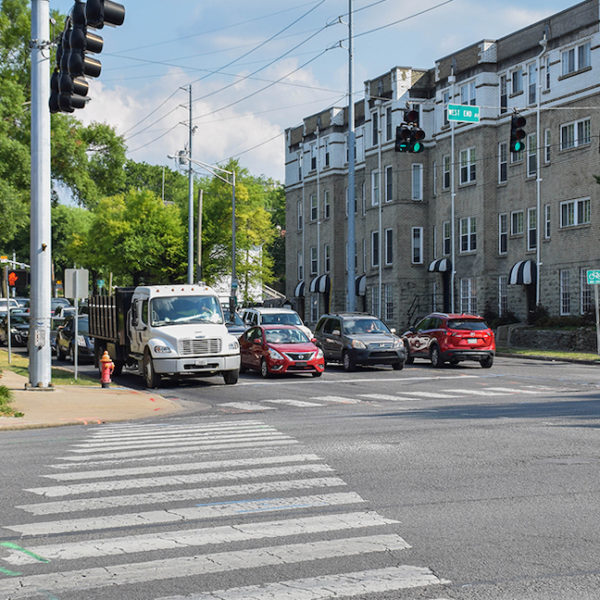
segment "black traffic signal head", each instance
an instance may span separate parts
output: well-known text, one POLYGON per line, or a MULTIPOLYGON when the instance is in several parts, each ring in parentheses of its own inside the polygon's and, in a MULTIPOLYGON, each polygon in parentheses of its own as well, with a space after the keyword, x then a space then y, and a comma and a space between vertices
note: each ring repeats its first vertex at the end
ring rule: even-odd
POLYGON ((91 27, 98 29, 104 28, 104 24, 114 26, 119 26, 123 24, 125 16, 125 10, 124 6, 111 0, 88 0, 86 4, 86 12, 87 24, 91 27))
POLYGON ((510 139, 510 151, 514 153, 521 152, 524 148, 525 144, 523 140, 526 136, 524 129, 523 129, 526 123, 526 119, 524 117, 514 113, 511 118, 510 139))
POLYGON ((395 148, 394 148, 396 152, 405 152, 409 151, 409 146, 411 134, 411 130, 407 126, 403 125, 401 126, 397 126, 396 131, 395 144, 395 148))
POLYGON ((421 129, 417 127, 413 127, 410 133, 409 147, 408 151, 414 153, 418 153, 423 151, 424 147, 422 141, 425 137, 425 132, 421 129))
POLYGON ((415 110, 405 110, 404 113, 404 121, 405 123, 414 125, 418 126, 419 124, 419 112, 415 110))

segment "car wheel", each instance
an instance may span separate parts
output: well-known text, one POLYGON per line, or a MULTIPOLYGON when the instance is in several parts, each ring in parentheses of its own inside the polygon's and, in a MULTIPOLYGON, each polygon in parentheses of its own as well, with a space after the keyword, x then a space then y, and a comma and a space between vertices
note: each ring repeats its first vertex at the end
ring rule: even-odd
POLYGON ((481 358, 480 363, 482 367, 483 368, 491 368, 493 364, 493 359, 495 358, 491 355, 489 355, 482 359, 481 358))
POLYGON ((266 361, 264 358, 261 360, 260 369, 260 373, 263 378, 268 378, 270 375, 269 369, 266 361))
POLYGON ((322 373, 321 371, 316 371, 312 372, 312 377, 321 377, 322 373))
POLYGON ((232 370, 228 371, 223 371, 222 374, 226 385, 232 385, 237 383, 239 376, 239 370, 232 370))
POLYGON ((144 355, 142 363, 144 383, 147 388, 155 388, 159 386, 161 378, 159 374, 155 373, 153 365, 152 359, 148 350, 146 348, 144 355))
POLYGON ((438 345, 433 345, 430 350, 430 357, 431 363, 434 368, 439 368, 443 366, 444 362, 441 357, 440 351, 438 345))
POLYGON ((345 351, 343 354, 342 361, 344 371, 349 372, 354 371, 355 369, 355 364, 349 353, 350 352, 345 351))
POLYGON ((410 365, 414 363, 414 357, 410 355, 409 345, 408 341, 405 339, 403 340, 406 352, 406 356, 405 363, 410 365))
POLYGON ((402 370, 404 366, 404 362, 403 361, 399 361, 392 364, 392 366, 393 370, 402 370))

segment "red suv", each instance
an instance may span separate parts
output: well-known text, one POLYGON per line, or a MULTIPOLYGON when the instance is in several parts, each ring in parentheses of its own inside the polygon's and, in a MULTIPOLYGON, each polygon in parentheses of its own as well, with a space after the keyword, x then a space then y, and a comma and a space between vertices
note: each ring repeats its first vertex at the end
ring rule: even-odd
POLYGON ((471 360, 478 361, 484 369, 492 366, 495 353, 495 341, 494 334, 482 317, 468 314, 456 314, 432 313, 420 321, 416 326, 411 328, 402 335, 407 353, 406 364, 412 364, 415 358, 424 358, 429 359, 434 367, 441 367, 446 361, 454 365, 465 360, 471 360))

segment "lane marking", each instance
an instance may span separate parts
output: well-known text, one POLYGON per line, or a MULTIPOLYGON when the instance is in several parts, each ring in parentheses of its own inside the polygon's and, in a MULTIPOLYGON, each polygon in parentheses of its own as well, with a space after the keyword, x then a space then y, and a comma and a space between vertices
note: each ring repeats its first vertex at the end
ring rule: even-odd
POLYGON ((362 402, 355 398, 348 397, 342 396, 316 396, 309 399, 314 400, 318 400, 322 402, 327 402, 349 404, 356 404, 362 402))
POLYGON ((460 395, 486 396, 497 396, 498 394, 494 392, 490 392, 482 390, 460 389, 454 389, 453 391, 460 395))
POLYGON ((120 585, 132 585, 162 580, 197 576, 228 571, 249 570, 271 566, 284 565, 378 552, 382 553, 405 549, 406 542, 398 535, 388 534, 284 545, 183 557, 166 558, 138 563, 130 563, 54 573, 34 575, 13 579, 0 580, 0 596, 14 600, 35 596, 42 589, 49 589, 56 593, 87 590, 120 585))
POLYGON ((332 468, 324 464, 305 465, 301 464, 278 467, 266 467, 251 469, 188 474, 121 480, 114 480, 31 488, 24 490, 47 497, 56 497, 89 493, 140 488, 168 486, 201 483, 206 483, 224 480, 249 479, 267 476, 274 476, 304 473, 314 473, 333 472, 332 468))
POLYGON ((518 389, 512 388, 494 387, 490 387, 485 389, 492 391, 503 392, 511 394, 529 394, 536 395, 542 393, 541 391, 535 391, 527 390, 520 388, 518 389))
POLYGON ((136 506, 146 504, 165 504, 172 502, 191 500, 195 501, 213 498, 225 498, 229 496, 234 496, 267 493, 310 488, 343 487, 347 485, 340 477, 316 477, 312 478, 267 482, 249 483, 232 486, 218 486, 214 487, 131 494, 46 502, 23 505, 16 507, 32 514, 38 515, 59 514, 71 512, 108 509, 126 506, 136 506))
POLYGON ((264 400, 263 402, 279 404, 287 405, 301 408, 308 407, 322 407, 325 405, 317 403, 292 399, 271 399, 269 400, 264 400))
POLYGON ((435 392, 422 391, 418 392, 416 391, 412 392, 404 390, 402 392, 403 395, 419 397, 425 398, 442 399, 448 399, 455 398, 458 397, 454 394, 435 392))
POLYGON ((237 387, 241 387, 259 385, 267 385, 270 387, 281 385, 301 385, 305 386, 310 384, 317 385, 339 385, 348 384, 381 382, 391 382, 400 384, 404 384, 419 381, 448 380, 478 378, 485 377, 480 375, 473 375, 461 374, 459 375, 450 375, 407 377, 385 377, 365 378, 335 378, 325 379, 321 378, 317 381, 312 382, 306 379, 299 380, 273 381, 274 380, 266 381, 259 380, 253 381, 241 381, 236 384, 237 387))
POLYGON ((318 456, 314 454, 298 454, 294 455, 271 456, 241 459, 234 459, 187 463, 180 463, 142 467, 130 467, 126 468, 73 472, 44 475, 43 477, 60 481, 72 481, 86 479, 93 479, 121 477, 133 475, 164 473, 171 473, 179 471, 193 471, 222 469, 232 467, 300 462, 314 462, 323 460, 318 456))
MULTIPOLYGON (((283 520, 265 521, 183 530, 179 529, 158 533, 95 539, 82 541, 43 545, 32 548, 36 552, 42 552, 52 560, 75 560, 83 558, 100 557, 186 548, 195 548, 208 545, 225 544, 251 540, 273 539, 289 536, 306 535, 395 524, 399 521, 385 518, 374 512, 363 511, 283 520)), ((11 565, 22 565, 34 563, 35 559, 28 555, 14 552, 3 559, 11 565)), ((405 548, 411 547, 406 543, 405 548)))
POLYGON ((439 579, 429 568, 404 565, 400 566, 299 579, 219 590, 212 592, 198 592, 193 594, 164 597, 156 600, 249 600, 282 600, 323 600, 342 597, 347 598, 358 596, 364 598, 366 594, 383 593, 412 588, 452 583, 450 581, 439 579))
POLYGON ((5 525, 4 528, 21 533, 21 535, 46 535, 71 532, 82 532, 117 527, 135 527, 194 520, 209 519, 255 512, 294 510, 298 508, 332 506, 361 503, 366 502, 354 491, 304 496, 241 501, 237 503, 220 502, 185 508, 130 513, 33 523, 17 525, 5 525))
POLYGON ((226 403, 218 404, 218 408, 226 407, 229 408, 234 408, 242 410, 253 411, 257 411, 276 410, 276 408, 274 407, 265 406, 261 404, 250 402, 230 402, 226 403))
POLYGON ((31 562, 42 562, 46 563, 50 562, 48 559, 41 556, 34 551, 24 548, 14 543, 10 542, 1 542, 0 546, 7 548, 14 552, 19 553, 19 556, 26 556, 33 560, 31 562))
POLYGON ((382 394, 361 394, 360 397, 363 398, 375 400, 392 401, 397 401, 399 397, 394 395, 382 394))

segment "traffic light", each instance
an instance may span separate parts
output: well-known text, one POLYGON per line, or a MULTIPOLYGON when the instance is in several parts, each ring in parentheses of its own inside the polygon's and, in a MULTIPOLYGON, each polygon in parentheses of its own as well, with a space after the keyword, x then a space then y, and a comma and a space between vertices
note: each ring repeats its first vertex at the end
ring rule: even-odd
POLYGON ((411 134, 410 128, 405 125, 397 126, 396 130, 395 147, 395 152, 405 152, 409 151, 409 145, 411 134))
POLYGON ((517 153, 523 150, 525 145, 523 141, 526 135, 524 128, 526 121, 524 117, 514 113, 511 118, 510 139, 510 151, 516 153, 517 153))
POLYGON ((51 78, 51 92, 49 102, 50 112, 72 112, 85 106, 89 86, 85 77, 98 77, 101 72, 101 63, 86 53, 100 53, 103 48, 103 38, 88 30, 88 27, 100 29, 107 25, 119 26, 124 22, 125 12, 124 6, 110 0, 90 0, 86 3, 76 0, 58 42, 56 57, 56 66, 51 78))
POLYGON ((29 272, 24 269, 16 269, 8 272, 8 282, 9 286, 15 288, 18 293, 21 294, 25 293, 27 287, 29 283, 29 272))
POLYGON ((419 112, 415 110, 405 110, 404 113, 404 122, 418 127, 419 123, 419 112))
POLYGON ((423 151, 424 147, 422 141, 425 137, 425 132, 421 129, 417 127, 413 127, 411 130, 410 135, 408 151, 412 153, 418 153, 423 151))

